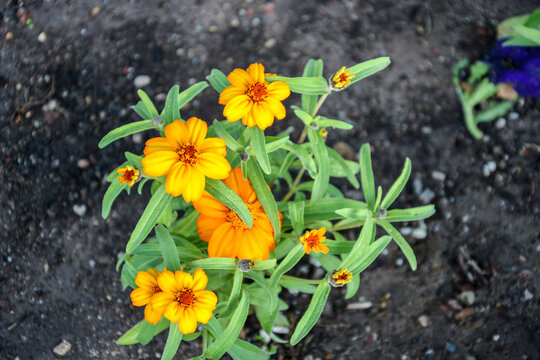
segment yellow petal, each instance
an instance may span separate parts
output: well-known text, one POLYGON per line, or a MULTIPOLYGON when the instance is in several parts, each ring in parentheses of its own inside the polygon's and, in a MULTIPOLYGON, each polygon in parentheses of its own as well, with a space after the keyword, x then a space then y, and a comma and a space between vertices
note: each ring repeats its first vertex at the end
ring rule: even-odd
POLYGON ((150 301, 151 304, 156 310, 163 311, 172 303, 174 302, 174 294, 170 292, 160 292, 153 295, 150 301))
POLYGON ((246 89, 232 85, 226 88, 220 93, 219 100, 219 104, 224 105, 225 105, 233 98, 237 96, 244 95, 246 91, 246 89))
POLYGON ((258 63, 253 63, 255 64, 251 64, 248 68, 247 71, 251 76, 254 80, 256 82, 265 82, 265 78, 264 67, 262 64, 258 63))
POLYGON ((203 153, 207 152, 211 152, 217 154, 221 156, 226 156, 227 152, 226 147, 226 143, 223 139, 217 138, 205 138, 198 147, 199 152, 203 153))
POLYGON ((207 152, 200 155, 196 166, 205 176, 214 179, 225 179, 229 174, 231 170, 231 166, 225 157, 220 156, 214 153, 207 152))
POLYGON ((173 293, 177 291, 178 287, 176 283, 174 273, 168 270, 164 270, 160 275, 157 280, 160 288, 163 292, 169 292, 173 293))
POLYGON ((326 232, 326 228, 325 227, 321 227, 321 228, 317 230, 317 232, 318 236, 322 237, 325 233, 326 232))
POLYGON ((193 281, 192 290, 195 291, 200 291, 205 289, 207 285, 208 281, 208 278, 205 272, 201 269, 196 269, 194 273, 193 274, 193 281))
POLYGON ((329 252, 329 248, 324 244, 318 244, 318 251, 323 252, 321 253, 327 254, 329 252))
POLYGON ((193 278, 191 274, 181 271, 176 271, 175 274, 175 278, 176 282, 181 289, 187 288, 188 289, 192 289, 193 285, 193 278))
POLYGON ((178 321, 178 327, 180 331, 184 334, 190 334, 195 332, 197 328, 197 321, 194 310, 190 308, 186 308, 180 315, 180 317, 178 321))
POLYGON ((163 151, 171 151, 175 152, 176 148, 175 150, 174 144, 171 144, 167 138, 161 137, 158 137, 147 140, 145 145, 144 152, 143 150, 144 155, 147 155, 154 152, 163 151))
POLYGON ((179 157, 177 153, 172 151, 157 151, 159 152, 154 152, 147 155, 142 159, 143 171, 147 175, 155 177, 163 176, 168 174, 172 166, 178 161, 179 157))
POLYGON ((228 208, 209 194, 206 191, 199 200, 193 202, 193 205, 197 211, 199 211, 202 215, 214 218, 225 218, 228 208))
POLYGON ((254 82, 252 77, 250 76, 248 72, 242 69, 236 68, 238 69, 233 70, 227 77, 227 78, 232 85, 239 87, 243 89, 247 89, 247 88, 250 84, 254 82))
POLYGON ((269 96, 274 98, 279 101, 281 101, 285 99, 290 96, 290 91, 289 86, 287 83, 280 81, 276 81, 271 83, 270 83, 267 88, 268 88, 268 92, 269 96))
POLYGON ((186 175, 190 170, 191 166, 180 162, 176 162, 171 169, 166 179, 165 186, 165 191, 175 197, 180 196, 184 190, 187 184, 187 180, 186 175))
POLYGON ((275 117, 279 120, 283 119, 286 115, 286 110, 282 103, 274 98, 270 97, 268 97, 265 101, 268 103, 275 117))
POLYGON ((242 95, 235 97, 228 102, 224 109, 223 114, 227 119, 227 120, 231 122, 236 121, 240 119, 248 113, 251 109, 253 105, 252 101, 250 99, 247 95, 242 95))
POLYGON ((274 115, 269 105, 265 102, 260 102, 253 105, 253 114, 258 126, 261 130, 265 130, 268 127, 272 125, 274 121, 274 115))
POLYGON ((175 301, 174 301, 167 306, 163 314, 167 319, 174 323, 179 321, 181 317, 183 312, 183 308, 175 301))
POLYGON ((165 135, 168 140, 171 144, 175 144, 177 148, 178 147, 185 144, 189 141, 188 130, 185 124, 180 120, 176 120, 165 127, 165 135))
POLYGON ((205 177, 203 173, 195 167, 187 166, 186 167, 190 171, 186 171, 185 180, 185 187, 183 190, 182 195, 184 199, 187 203, 201 199, 205 186, 205 177))
POLYGON ((249 127, 253 127, 257 126, 253 111, 253 105, 252 108, 246 115, 242 117, 242 123, 247 126, 249 127))
POLYGON ((197 145, 201 143, 205 139, 207 132, 208 127, 206 122, 200 119, 195 117, 191 117, 191 118, 187 120, 186 125, 188 132, 189 136, 189 140, 193 145, 197 145))
POLYGON ((151 290, 157 283, 156 278, 149 273, 143 271, 139 271, 137 274, 135 281, 135 284, 140 288, 150 289, 151 290))
POLYGON ((149 303, 151 298, 152 298, 153 293, 152 292, 142 288, 138 288, 134 290, 130 293, 130 297, 134 306, 143 306, 149 303))
POLYGON ((194 311, 196 316, 196 320, 200 323, 205 324, 209 323, 208 322, 211 318, 213 314, 213 311, 207 310, 208 309, 194 307, 194 311))
POLYGON ((156 325, 160 320, 162 316, 162 314, 158 311, 154 310, 154 309, 151 304, 148 304, 145 308, 145 320, 150 323, 154 325, 156 325))
POLYGON ((211 291, 207 290, 204 290, 196 292, 196 306, 200 308, 204 308, 210 310, 214 310, 216 307, 218 299, 215 293, 211 291))

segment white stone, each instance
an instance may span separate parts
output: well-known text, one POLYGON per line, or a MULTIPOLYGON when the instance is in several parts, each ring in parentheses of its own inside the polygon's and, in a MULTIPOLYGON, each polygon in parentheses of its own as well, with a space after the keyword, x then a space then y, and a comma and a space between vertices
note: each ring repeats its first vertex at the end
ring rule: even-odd
POLYGON ((147 75, 138 75, 134 80, 134 84, 136 88, 142 88, 148 86, 151 82, 151 77, 147 75))
POLYGON ((62 340, 62 342, 57 345, 53 350, 53 353, 58 356, 64 356, 71 350, 72 346, 67 340, 62 340))

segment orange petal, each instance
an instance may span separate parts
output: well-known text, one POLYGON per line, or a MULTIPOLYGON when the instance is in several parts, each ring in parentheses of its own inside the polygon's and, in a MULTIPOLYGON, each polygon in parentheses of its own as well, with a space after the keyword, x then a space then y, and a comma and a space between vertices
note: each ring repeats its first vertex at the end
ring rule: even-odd
POLYGON ((205 138, 207 134, 208 127, 206 122, 196 117, 192 117, 186 121, 186 126, 188 130, 189 137, 189 141, 194 145, 199 145, 205 138))
POLYGON ((192 290, 195 291, 200 291, 205 289, 207 285, 208 281, 208 278, 205 272, 201 269, 196 269, 194 273, 193 274, 193 281, 192 290))
POLYGON ((189 135, 188 130, 185 124, 180 120, 176 120, 165 127, 165 135, 171 144, 175 144, 177 148, 178 147, 185 144, 189 141, 189 135))
POLYGON ((214 153, 221 156, 226 156, 227 152, 226 148, 226 144, 225 140, 218 138, 205 138, 198 147, 199 152, 204 153, 209 152, 214 153))
POLYGON ((197 229, 199 236, 202 240, 207 242, 210 241, 211 237, 214 232, 223 222, 225 216, 221 219, 217 219, 213 217, 203 215, 199 215, 197 222, 197 229))
POLYGON ((161 312, 154 310, 154 309, 151 304, 147 304, 145 308, 145 320, 150 323, 154 325, 156 325, 160 320, 162 316, 161 312))
POLYGON ((185 172, 185 187, 183 190, 182 195, 184 199, 187 203, 201 199, 205 186, 205 176, 198 168, 190 166, 185 167, 190 170, 185 172))
POLYGON ((326 254, 329 252, 329 248, 324 244, 318 244, 318 250, 323 253, 326 254))
POLYGON ((232 225, 228 222, 224 222, 215 230, 209 242, 208 251, 209 257, 221 257, 236 258, 236 248, 235 243, 233 240, 233 230, 232 225))
POLYGON ((224 109, 223 114, 227 119, 227 120, 231 122, 236 121, 240 119, 246 115, 251 109, 253 105, 252 101, 250 99, 247 95, 241 95, 236 97, 235 97, 229 101, 226 105, 224 109))
POLYGON ((171 292, 160 292, 153 295, 150 302, 151 304, 154 308, 155 309, 159 311, 164 311, 170 304, 174 302, 174 294, 171 292))
POLYGON ((219 100, 219 104, 224 105, 225 105, 233 98, 237 96, 244 95, 246 91, 246 89, 232 85, 226 88, 220 93, 219 100))
POLYGON ((270 97, 268 97, 265 101, 267 102, 271 109, 275 117, 279 120, 285 118, 286 114, 286 110, 282 103, 274 98, 270 97))
POLYGON ((250 84, 254 82, 253 78, 251 76, 248 72, 242 69, 236 68, 238 69, 233 70, 227 77, 227 78, 232 85, 239 87, 243 89, 247 89, 250 84))
POLYGON ((140 270, 137 274, 135 281, 135 284, 140 288, 152 289, 157 283, 156 278, 151 274, 147 272, 141 271, 140 270))
POLYGON ((268 88, 268 92, 269 96, 274 98, 279 101, 281 101, 285 99, 290 96, 290 89, 288 84, 284 82, 280 81, 276 81, 271 83, 270 83, 267 88, 268 88))
POLYGON ((256 82, 265 82, 265 78, 264 67, 262 64, 258 63, 253 63, 255 64, 251 64, 248 68, 247 71, 251 76, 254 80, 256 82))
POLYGON ((174 144, 171 144, 167 138, 161 137, 158 137, 147 140, 145 145, 144 152, 143 150, 144 155, 147 155, 154 152, 163 151, 171 151, 175 152, 176 150, 174 144))
POLYGON ((197 162, 196 167, 207 177, 214 179, 225 179, 229 174, 231 170, 231 166, 225 157, 220 156, 214 153, 207 152, 200 155, 197 162))
POLYGON ((130 293, 130 297, 134 306, 143 306, 149 303, 151 298, 152 298, 153 293, 152 292, 142 288, 138 288, 134 290, 130 293))
POLYGON ((181 195, 186 187, 188 179, 187 180, 186 175, 190 172, 191 166, 180 162, 175 163, 167 176, 165 183, 165 191, 175 197, 177 197, 181 195))
POLYGON ((253 115, 256 121, 257 125, 261 130, 265 130, 265 129, 273 124, 274 120, 274 116, 273 112, 268 103, 264 102, 260 102, 253 105, 253 115))
POLYGON ((189 308, 188 308, 181 312, 178 322, 178 327, 180 331, 184 334, 190 334, 195 332, 197 328, 197 321, 195 313, 193 309, 189 308))
POLYGON ((157 151, 159 152, 154 152, 147 155, 142 159, 143 172, 149 176, 157 177, 162 176, 168 174, 172 166, 177 162, 179 158, 177 152, 167 151, 157 151))
POLYGON ((199 200, 192 202, 195 209, 205 216, 216 218, 225 218, 228 208, 209 194, 206 191, 199 200))
POLYGON ((191 289, 193 286, 193 278, 191 274, 181 271, 176 271, 175 274, 175 278, 177 285, 178 283, 179 288, 184 289, 184 288, 191 289))

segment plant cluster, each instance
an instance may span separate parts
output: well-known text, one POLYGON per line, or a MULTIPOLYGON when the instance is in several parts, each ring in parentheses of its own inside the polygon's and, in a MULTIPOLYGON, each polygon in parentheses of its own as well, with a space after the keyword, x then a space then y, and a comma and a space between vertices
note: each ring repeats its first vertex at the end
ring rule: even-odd
POLYGON ((110 185, 103 199, 102 216, 106 219, 119 193, 135 188, 141 194, 146 183, 150 184, 151 197, 127 243, 125 252, 117 264, 123 286, 132 288, 131 297, 134 306, 144 307, 144 319, 118 339, 119 344, 147 344, 154 336, 167 329, 169 334, 161 359, 172 359, 182 341, 192 341, 202 336, 202 358, 218 359, 226 353, 235 359, 268 359, 276 350, 268 345, 263 349, 238 338, 249 314, 255 315, 261 327, 273 341, 296 344, 304 338, 319 319, 332 288, 346 286, 346 299, 354 296, 359 289, 361 272, 369 266, 392 240, 396 242, 414 271, 417 265, 413 250, 392 223, 425 219, 434 213, 433 205, 404 209, 389 209, 405 187, 411 171, 411 162, 407 157, 401 174, 384 195, 381 186, 375 187, 369 143, 360 147, 359 162, 345 160, 324 142, 330 129, 351 130, 352 124, 319 115, 320 107, 332 93, 346 89, 354 83, 387 67, 390 63, 389 58, 379 58, 340 69, 327 80, 323 76, 323 60, 309 60, 301 77, 288 77, 267 73, 262 64, 252 64, 246 69, 236 69, 227 76, 217 69, 212 70, 206 81, 198 82, 180 93, 178 85, 172 87, 167 96, 164 108, 160 113, 146 94, 139 89, 140 101, 132 108, 143 120, 121 126, 107 134, 98 145, 102 148, 114 141, 138 132, 152 130, 157 135, 146 142, 142 155, 125 152, 126 161, 107 176, 110 185), (179 113, 181 109, 210 85, 218 92, 225 120, 214 120, 210 127, 204 120, 179 113), (275 326, 292 327, 284 313, 289 305, 279 296, 284 288, 312 295, 309 306, 295 327, 291 337, 285 340, 274 332, 275 326), (292 126, 272 137, 263 131, 287 116, 283 102, 293 92, 301 95, 301 104, 291 109, 304 128, 297 142, 291 140, 292 126), (294 267, 307 256, 316 260, 326 272, 325 277, 313 279, 294 276, 294 267), (362 188, 365 201, 349 199, 329 181, 331 177, 347 179, 354 188, 362 188), (347 240, 340 232, 361 227, 356 241, 347 240), (387 234, 378 237, 377 227, 387 234))

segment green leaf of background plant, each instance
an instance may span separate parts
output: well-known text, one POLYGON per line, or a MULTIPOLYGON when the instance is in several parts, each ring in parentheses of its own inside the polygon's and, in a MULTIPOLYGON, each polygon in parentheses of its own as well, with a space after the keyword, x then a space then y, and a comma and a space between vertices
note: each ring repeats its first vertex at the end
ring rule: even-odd
POLYGON ((320 95, 327 94, 331 91, 328 86, 327 80, 320 76, 314 77, 293 77, 271 76, 267 76, 266 80, 270 82, 278 81, 282 81, 288 84, 291 92, 309 95, 320 95))
POLYGON ((271 173, 271 169, 269 160, 268 155, 266 151, 266 145, 264 133, 262 130, 257 127, 248 128, 249 133, 250 131, 251 142, 255 155, 256 159, 264 173, 269 174, 271 173))
POLYGON ((153 228, 157 221, 172 199, 172 195, 165 192, 164 185, 161 185, 151 198, 149 202, 131 235, 131 236, 126 246, 126 253, 132 253, 135 249, 147 236, 153 228))
POLYGON ((323 116, 317 116, 315 120, 319 127, 332 127, 338 129, 345 130, 349 130, 353 128, 354 127, 353 125, 343 121, 331 119, 329 119, 323 116))
POLYGON ((352 275, 358 274, 365 270, 380 254, 386 247, 391 240, 391 236, 385 235, 378 239, 370 245, 366 250, 364 256, 355 263, 350 270, 354 274, 352 275))
POLYGON ((142 160, 143 157, 126 151, 124 154, 130 165, 134 166, 135 167, 140 170, 142 170, 143 169, 142 160))
POLYGON ((179 92, 179 85, 174 85, 170 90, 166 98, 165 107, 163 115, 163 126, 165 126, 180 118, 178 102, 179 92))
POLYGON ((152 129, 156 129, 156 126, 154 125, 152 120, 144 120, 141 121, 130 123, 117 128, 111 131, 106 135, 101 140, 98 145, 99 148, 102 149, 111 143, 121 138, 140 132, 152 129))
POLYGON ((232 151, 239 152, 239 153, 244 151, 244 147, 228 133, 221 123, 221 122, 216 119, 214 119, 213 124, 215 130, 218 136, 225 141, 227 145, 232 151))
POLYGON ((202 81, 194 84, 185 90, 179 93, 177 103, 179 110, 192 100, 200 93, 204 90, 209 86, 207 82, 206 81, 202 81))
MULTIPOLYGON (((304 69, 303 77, 322 77, 323 73, 323 63, 322 59, 310 59, 307 63, 304 69)), ((310 114, 314 111, 316 104, 318 100, 318 95, 310 95, 302 94, 301 99, 302 109, 310 114)))
POLYGON ((253 225, 253 219, 251 213, 248 209, 246 205, 239 195, 227 186, 220 180, 218 180, 207 178, 206 181, 206 191, 219 201, 235 212, 250 229, 253 225))
POLYGON ((303 110, 294 106, 293 105, 294 112, 297 117, 307 126, 309 127, 314 121, 313 117, 309 114, 303 110))
POLYGON ((130 108, 135 111, 136 114, 144 120, 154 119, 153 118, 150 112, 142 101, 138 101, 136 105, 132 105, 130 108))
POLYGON ((149 118, 153 119, 157 114, 158 116, 158 112, 156 108, 151 100, 145 92, 141 89, 140 88, 137 92, 141 100, 149 113, 151 117, 149 118))
POLYGON ((212 87, 219 93, 220 93, 227 87, 231 85, 231 84, 228 80, 226 75, 224 73, 217 69, 212 69, 210 74, 206 78, 212 87))
POLYGON ((194 269, 199 268, 209 270, 225 270, 232 271, 236 270, 236 263, 235 259, 231 258, 207 258, 203 259, 195 260, 184 265, 187 268, 194 269))
POLYGON ((405 209, 395 209, 388 211, 386 216, 383 220, 390 222, 399 222, 420 220, 425 219, 431 216, 435 213, 435 209, 434 205, 430 204, 424 206, 416 207, 405 209))
POLYGON ((348 299, 352 298, 357 292, 359 288, 360 284, 360 276, 358 275, 354 275, 353 273, 353 277, 350 282, 346 285, 347 287, 346 294, 345 298, 348 299))
MULTIPOLYGON (((356 177, 356 173, 352 169, 348 162, 344 159, 334 150, 330 148, 327 148, 328 156, 329 154, 331 160, 333 160, 332 163, 340 167, 344 172, 347 179, 355 189, 358 189, 360 185, 356 177)), ((353 162, 349 162, 352 164, 357 164, 353 162)))
POLYGON ((339 209, 335 211, 338 214, 346 218, 355 219, 365 220, 367 217, 371 217, 371 213, 368 209, 364 208, 342 208, 344 209, 339 209))
POLYGON ((258 200, 260 201, 274 229, 274 237, 277 241, 280 238, 281 228, 276 201, 273 195, 265 181, 261 171, 255 160, 251 157, 247 162, 247 171, 248 177, 257 195, 258 200))
POLYGON ((345 69, 356 75, 351 79, 351 84, 361 80, 378 72, 384 69, 390 65, 391 61, 389 57, 380 57, 375 59, 369 60, 355 65, 347 69, 345 69))
POLYGON ((177 351, 182 340, 183 335, 180 331, 177 323, 171 323, 169 328, 169 332, 167 340, 160 360, 172 360, 177 351))
POLYGON ((475 119, 477 123, 488 122, 492 121, 507 114, 514 105, 515 101, 503 101, 490 106, 488 109, 478 113, 477 114, 475 119))
POLYGON ((300 281, 300 280, 285 276, 284 276, 279 280, 279 285, 288 289, 296 290, 305 293, 309 294, 313 294, 315 292, 316 288, 316 287, 308 283, 300 281))
POLYGON ((266 260, 252 260, 253 262, 253 270, 268 270, 274 268, 276 264, 276 259, 270 259, 266 260))
POLYGON ((536 44, 536 46, 540 46, 540 30, 539 30, 529 27, 521 25, 514 25, 513 29, 514 28, 515 32, 536 44))
POLYGON ((181 270, 180 261, 176 249, 176 245, 172 237, 168 231, 163 225, 158 225, 155 229, 156 236, 159 242, 161 249, 161 254, 163 258, 164 264, 167 269, 171 271, 181 270))
POLYGON ((371 158, 370 147, 369 143, 365 143, 367 144, 362 145, 360 152, 360 169, 362 189, 366 200, 367 206, 369 209, 373 210, 374 205, 375 201, 375 186, 373 172, 371 162, 371 158))
POLYGON ((417 264, 416 258, 413 250, 411 247, 395 227, 390 224, 389 222, 381 220, 376 220, 376 223, 379 225, 392 237, 403 253, 408 261, 412 270, 416 270, 417 264))
POLYGON ((230 295, 225 308, 220 314, 219 312, 219 317, 222 318, 228 317, 237 306, 242 290, 243 276, 243 272, 237 269, 234 273, 233 279, 233 283, 230 295))
POLYGON ((142 324, 139 332, 137 335, 137 340, 140 344, 145 345, 149 343, 152 339, 153 338, 156 331, 157 325, 154 325, 144 320, 142 324))
POLYGON ((308 127, 307 133, 315 158, 318 164, 318 172, 315 178, 310 201, 315 202, 324 196, 328 187, 330 175, 329 170, 329 163, 328 150, 324 141, 318 132, 308 127))
POLYGON ((407 157, 405 161, 404 166, 400 175, 392 185, 383 199, 380 205, 381 208, 388 209, 393 203, 402 191, 404 188, 410 176, 411 170, 411 160, 407 157))
POLYGON ((306 311, 300 320, 290 340, 291 345, 295 345, 301 341, 309 332, 317 322, 321 315, 331 289, 327 281, 322 281, 318 286, 306 311))
POLYGON ((300 146, 291 142, 288 142, 282 147, 286 150, 298 157, 304 167, 309 173, 313 177, 315 177, 317 173, 317 169, 314 161, 310 154, 300 146))
POLYGON ((288 136, 284 136, 286 137, 278 138, 274 141, 268 142, 267 140, 266 147, 266 151, 267 153, 271 153, 280 149, 287 143, 290 141, 288 136))
POLYGON ((302 234, 304 227, 304 213, 305 201, 299 201, 297 202, 288 202, 288 214, 291 221, 292 226, 296 235, 299 236, 302 234))
POLYGON ((105 219, 107 218, 110 212, 112 205, 121 192, 129 185, 125 184, 121 184, 117 179, 114 179, 109 186, 103 198, 102 205, 102 218, 105 219))
POLYGON ((269 280, 268 285, 271 289, 272 288, 276 287, 280 279, 284 274, 290 270, 301 260, 304 255, 304 249, 302 244, 299 241, 295 246, 280 263, 273 273, 269 280))
POLYGON ((171 231, 171 234, 186 238, 195 233, 197 229, 197 220, 199 215, 198 211, 194 210, 194 209, 184 215, 175 225, 171 231))
POLYGON ((353 247, 350 253, 344 258, 342 262, 339 266, 340 269, 346 269, 350 270, 354 264, 356 262, 361 259, 365 251, 371 242, 374 235, 373 227, 374 227, 373 219, 370 215, 365 219, 365 223, 360 233, 358 238, 353 247))

